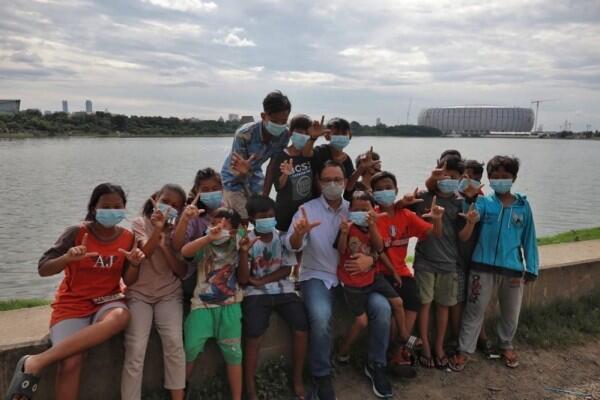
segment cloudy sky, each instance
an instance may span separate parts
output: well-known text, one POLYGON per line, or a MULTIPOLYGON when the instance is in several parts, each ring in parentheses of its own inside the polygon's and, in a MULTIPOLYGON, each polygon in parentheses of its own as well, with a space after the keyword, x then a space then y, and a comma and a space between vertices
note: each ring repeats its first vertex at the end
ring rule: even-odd
POLYGON ((128 114, 214 118, 231 113, 258 115, 264 93, 279 88, 291 97, 294 112, 343 117, 372 125, 378 116, 387 124, 405 123, 411 98, 410 122, 416 123, 418 111, 425 107, 476 104, 529 107, 532 99, 555 99, 540 106, 540 121, 546 129, 558 129, 567 118, 575 129, 600 128, 600 0, 529 0, 472 1, 458 0, 308 0, 302 1, 280 0, 19 0, 0 2, 0 98, 22 98, 22 108, 59 109, 61 100, 68 99, 72 111, 82 110, 85 99, 92 99, 95 109, 128 114))

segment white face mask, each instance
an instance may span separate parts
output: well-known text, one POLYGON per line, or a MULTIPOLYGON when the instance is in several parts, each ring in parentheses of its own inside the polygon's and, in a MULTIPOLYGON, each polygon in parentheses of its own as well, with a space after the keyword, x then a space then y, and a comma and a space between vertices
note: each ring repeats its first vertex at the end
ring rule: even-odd
MULTIPOLYGON (((218 245, 220 245, 226 242, 230 238, 230 234, 228 230, 223 229, 220 233, 219 238, 213 241, 213 244, 218 245)), ((209 228, 209 230, 213 229, 215 228, 209 228)))
POLYGON ((341 198, 344 191, 344 185, 340 185, 335 183, 336 182, 331 182, 322 186, 321 190, 323 194, 326 199, 332 201, 337 200, 341 198))

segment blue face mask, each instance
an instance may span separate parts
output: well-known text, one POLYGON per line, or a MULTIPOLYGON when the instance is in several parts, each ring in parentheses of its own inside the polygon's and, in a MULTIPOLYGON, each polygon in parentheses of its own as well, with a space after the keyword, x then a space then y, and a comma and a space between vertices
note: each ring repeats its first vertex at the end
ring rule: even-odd
POLYGON ((215 209, 219 207, 222 203, 223 195, 222 191, 215 191, 213 192, 204 192, 200 194, 200 199, 203 204, 210 209, 215 209))
POLYGON ((368 226, 367 217, 368 213, 363 211, 353 211, 349 213, 349 220, 353 222, 355 224, 359 226, 365 227, 368 226))
POLYGON ((177 218, 178 216, 178 212, 176 209, 169 205, 164 203, 159 203, 158 206, 159 210, 164 214, 168 223, 173 224, 177 218))
POLYGON ((445 180, 441 180, 437 181, 437 186, 441 193, 448 194, 454 193, 458 191, 458 185, 459 181, 456 179, 443 179, 445 180))
POLYGON ((278 124, 271 121, 267 121, 266 128, 269 133, 273 136, 277 137, 281 135, 287 128, 287 124, 278 124))
MULTIPOLYGON (((460 180, 458 187, 458 191, 462 193, 466 190, 469 185, 469 179, 464 178, 460 180)), ((471 185, 473 187, 477 188, 481 185, 480 181, 474 179, 470 179, 471 185)))
POLYGON ((513 184, 513 180, 511 179, 490 179, 490 186, 494 191, 495 192, 499 194, 504 194, 510 192, 511 188, 513 184))
POLYGON ((309 135, 294 131, 291 138, 293 146, 298 150, 302 150, 309 139, 309 135))
POLYGON ((255 229, 258 233, 267 234, 265 233, 270 233, 272 232, 276 225, 276 219, 273 217, 269 217, 271 218, 266 218, 256 219, 254 225, 255 225, 255 229))
POLYGON ((396 196, 396 194, 395 190, 380 190, 374 192, 373 195, 374 198, 377 203, 383 206, 389 206, 393 204, 395 200, 396 196))
POLYGON ((334 147, 339 150, 341 150, 346 147, 349 143, 350 141, 350 137, 346 135, 332 135, 331 137, 330 144, 334 147))
POLYGON ((125 209, 96 209, 95 216, 95 220, 99 223, 106 228, 111 228, 115 226, 121 222, 125 217, 125 209))

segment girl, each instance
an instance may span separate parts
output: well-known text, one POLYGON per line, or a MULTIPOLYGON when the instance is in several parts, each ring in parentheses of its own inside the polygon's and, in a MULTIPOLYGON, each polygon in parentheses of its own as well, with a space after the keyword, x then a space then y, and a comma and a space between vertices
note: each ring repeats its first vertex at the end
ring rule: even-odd
POLYGON ((168 184, 146 201, 142 214, 132 222, 132 229, 135 234, 138 245, 146 255, 137 282, 127 288, 127 304, 132 313, 131 321, 125 332, 125 357, 121 383, 121 398, 125 400, 141 399, 141 392, 144 360, 153 320, 161 339, 162 344, 165 373, 164 384, 166 389, 170 391, 171 399, 176 400, 183 399, 185 384, 185 360, 181 327, 183 322, 182 291, 180 278, 184 278, 187 268, 186 264, 178 259, 171 247, 169 238, 178 215, 182 211, 186 198, 185 192, 179 185, 168 184))
POLYGON ((64 277, 56 293, 50 324, 51 348, 40 354, 23 356, 19 361, 7 394, 7 399, 31 399, 36 390, 42 371, 51 364, 58 362, 55 395, 57 399, 76 399, 79 391, 79 381, 83 358, 85 351, 105 341, 125 329, 130 319, 130 314, 123 300, 121 278, 127 286, 133 284, 138 278, 139 266, 145 256, 137 246, 132 232, 116 225, 125 218, 126 195, 120 186, 107 183, 103 183, 94 188, 88 206, 86 220, 80 225, 67 228, 52 248, 46 251, 39 262, 38 271, 41 276, 51 276, 64 271, 64 277))

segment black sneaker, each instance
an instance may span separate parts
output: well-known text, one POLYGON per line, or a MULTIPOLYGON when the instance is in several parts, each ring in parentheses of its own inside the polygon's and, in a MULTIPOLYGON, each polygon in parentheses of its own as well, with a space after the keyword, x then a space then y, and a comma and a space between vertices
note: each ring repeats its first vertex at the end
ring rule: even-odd
POLYGON ((392 387, 390 383, 385 374, 385 368, 383 365, 376 363, 366 363, 364 370, 366 376, 369 377, 372 383, 372 388, 375 395, 380 398, 390 398, 393 396, 392 387))
POLYGON ((330 374, 329 376, 317 377, 313 377, 311 395, 310 400, 336 400, 335 392, 332 383, 330 374))

